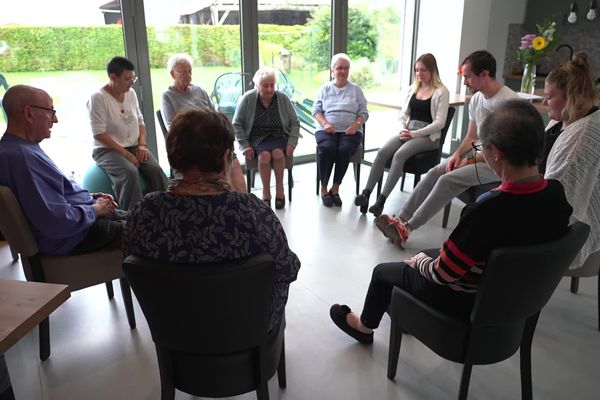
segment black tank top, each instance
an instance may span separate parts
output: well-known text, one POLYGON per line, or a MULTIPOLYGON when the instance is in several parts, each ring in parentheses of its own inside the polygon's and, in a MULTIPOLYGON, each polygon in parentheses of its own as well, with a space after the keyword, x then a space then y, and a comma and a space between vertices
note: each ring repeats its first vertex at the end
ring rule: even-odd
POLYGON ((416 98, 416 93, 412 95, 412 96, 409 102, 410 112, 410 120, 416 120, 430 123, 434 121, 433 120, 431 114, 431 97, 425 100, 420 100, 416 98))

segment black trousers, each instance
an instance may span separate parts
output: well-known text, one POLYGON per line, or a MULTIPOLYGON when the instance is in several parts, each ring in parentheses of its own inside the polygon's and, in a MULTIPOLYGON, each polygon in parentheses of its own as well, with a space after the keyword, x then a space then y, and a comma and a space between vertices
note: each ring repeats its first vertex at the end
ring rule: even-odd
POLYGON ((111 217, 105 217, 97 218, 90 228, 86 237, 69 253, 72 255, 83 254, 101 250, 109 250, 122 249, 122 234, 124 225, 128 216, 128 212, 118 209, 117 208, 111 217))
POLYGON ((333 135, 320 130, 315 133, 315 137, 317 142, 317 149, 319 156, 319 165, 322 185, 327 185, 335 164, 333 184, 340 184, 348 168, 352 156, 355 152, 362 140, 362 133, 358 132, 353 135, 348 135, 344 132, 337 132, 333 135))
MULTIPOLYGON (((434 283, 426 279, 416 270, 401 262, 379 264, 374 269, 361 316, 361 321, 364 326, 373 329, 377 328, 390 303, 393 287, 397 286, 405 290, 427 304, 441 311, 460 318, 469 318, 475 298, 475 294, 456 291, 445 286, 434 283)), ((440 249, 424 250, 430 257, 437 257, 440 249)))

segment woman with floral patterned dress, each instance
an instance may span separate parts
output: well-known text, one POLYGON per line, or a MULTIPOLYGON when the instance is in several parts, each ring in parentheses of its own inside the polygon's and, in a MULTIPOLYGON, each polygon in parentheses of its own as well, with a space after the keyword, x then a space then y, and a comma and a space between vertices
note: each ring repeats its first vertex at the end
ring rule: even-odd
POLYGON ((147 195, 131 212, 124 236, 124 254, 142 256, 163 261, 200 264, 237 259, 262 253, 269 253, 275 261, 275 278, 269 330, 277 326, 282 319, 288 295, 289 284, 296 279, 300 264, 298 257, 289 249, 284 231, 278 219, 271 209, 253 194, 232 192, 227 178, 231 169, 234 137, 232 125, 224 114, 208 109, 186 111, 176 116, 172 123, 166 144, 168 157, 171 167, 181 172, 183 178, 173 181, 167 192, 157 192, 147 195))

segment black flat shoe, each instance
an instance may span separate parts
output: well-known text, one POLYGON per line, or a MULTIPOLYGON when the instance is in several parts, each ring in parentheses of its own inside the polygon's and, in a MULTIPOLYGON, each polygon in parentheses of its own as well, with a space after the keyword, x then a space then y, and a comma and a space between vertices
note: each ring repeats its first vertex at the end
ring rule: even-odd
POLYGON ((367 334, 359 331, 349 326, 346 320, 346 316, 352 311, 347 305, 334 304, 330 309, 330 316, 332 320, 340 329, 359 342, 363 344, 373 344, 373 333, 367 334))
POLYGON ((331 193, 327 193, 323 195, 321 195, 321 196, 323 204, 326 207, 332 207, 334 203, 333 198, 330 194, 331 193))
POLYGON ((333 203, 336 207, 341 207, 342 205, 342 201, 338 193, 333 194, 333 193, 330 192, 330 196, 332 197, 333 203))
POLYGON ((275 201, 275 208, 278 209, 283 209, 285 206, 285 197, 283 198, 276 198, 275 201))

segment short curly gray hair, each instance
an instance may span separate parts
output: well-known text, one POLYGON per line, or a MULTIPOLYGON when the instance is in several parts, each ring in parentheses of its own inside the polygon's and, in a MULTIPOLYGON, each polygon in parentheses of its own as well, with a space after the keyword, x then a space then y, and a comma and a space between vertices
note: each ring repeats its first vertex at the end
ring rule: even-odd
POLYGON ((174 69, 177 64, 182 62, 186 62, 191 66, 193 66, 193 61, 190 55, 186 53, 176 53, 172 55, 168 58, 167 65, 167 70, 172 73, 174 69))
POLYGON ((275 69, 268 67, 260 67, 256 72, 252 80, 256 88, 258 88, 258 87, 263 80, 268 77, 273 77, 276 83, 277 81, 277 72, 275 69))
POLYGON ((330 66, 333 71, 333 69, 334 67, 339 60, 346 60, 350 65, 351 63, 351 61, 348 55, 344 53, 337 53, 332 57, 330 66))

